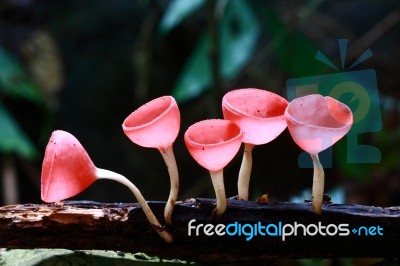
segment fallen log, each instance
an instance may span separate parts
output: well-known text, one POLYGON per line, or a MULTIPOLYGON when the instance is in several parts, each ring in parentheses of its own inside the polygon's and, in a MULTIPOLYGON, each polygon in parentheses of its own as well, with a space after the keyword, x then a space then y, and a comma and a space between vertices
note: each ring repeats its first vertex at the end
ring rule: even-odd
MULTIPOLYGON (((173 224, 165 229, 171 231, 175 241, 171 244, 164 243, 148 222, 138 204, 120 203, 115 204, 84 201, 67 201, 55 204, 25 204, 0 207, 0 248, 63 248, 77 250, 89 250, 93 249, 129 252, 140 252, 166 259, 181 259, 203 263, 216 264, 234 262, 251 262, 276 258, 382 257, 391 258, 399 257, 400 235, 400 207, 382 208, 378 207, 344 204, 324 204, 321 215, 314 215, 310 203, 259 203, 252 201, 229 200, 227 212, 221 217, 214 217, 213 212, 215 201, 210 199, 193 199, 177 203, 173 215, 173 224)), ((162 220, 165 202, 148 202, 158 219, 162 220)))

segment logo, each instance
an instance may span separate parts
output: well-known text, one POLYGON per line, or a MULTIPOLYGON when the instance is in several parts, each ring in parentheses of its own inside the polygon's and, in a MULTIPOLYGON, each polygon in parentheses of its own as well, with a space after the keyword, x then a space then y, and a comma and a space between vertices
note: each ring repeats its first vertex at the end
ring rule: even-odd
MULTIPOLYGON (((364 133, 376 132, 382 129, 382 123, 376 73, 375 69, 356 70, 352 70, 357 66, 372 56, 372 51, 368 48, 350 67, 346 68, 345 63, 348 39, 339 39, 338 42, 341 61, 341 69, 333 64, 322 52, 318 51, 315 58, 335 70, 340 71, 336 73, 290 79, 286 83, 288 99, 291 100, 294 98, 316 93, 326 96, 332 97, 348 105, 353 113, 353 124, 352 128, 347 135, 347 163, 381 163, 381 152, 377 147, 360 143, 359 136, 364 133)), ((322 163, 326 169, 332 167, 332 147, 319 154, 322 163)), ((313 166, 309 155, 304 152, 299 155, 298 162, 300 168, 312 168, 313 166)))
POLYGON ((264 223, 260 222, 252 224, 246 223, 242 224, 238 222, 227 224, 205 224, 201 223, 197 224, 195 219, 191 219, 188 224, 188 236, 198 236, 202 235, 209 236, 217 236, 244 237, 246 241, 250 241, 255 237, 277 237, 281 238, 281 241, 286 241, 289 237, 306 236, 316 236, 331 237, 336 236, 345 237, 351 234, 358 236, 364 236, 368 237, 379 236, 383 236, 383 229, 380 225, 374 226, 368 226, 350 227, 350 225, 346 223, 338 224, 323 224, 321 221, 316 224, 310 224, 306 225, 298 222, 290 223, 284 223, 280 222, 274 223, 264 223))

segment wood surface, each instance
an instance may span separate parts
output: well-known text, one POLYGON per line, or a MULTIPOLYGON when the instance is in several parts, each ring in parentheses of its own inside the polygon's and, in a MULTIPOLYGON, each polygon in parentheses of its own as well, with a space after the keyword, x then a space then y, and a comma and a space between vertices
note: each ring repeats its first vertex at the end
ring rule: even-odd
MULTIPOLYGON (((203 263, 215 264, 235 262, 253 262, 276 258, 380 257, 392 258, 400 257, 400 207, 382 208, 378 207, 343 204, 323 204, 322 215, 315 215, 312 211, 310 203, 292 203, 278 202, 266 203, 250 201, 229 200, 227 212, 220 218, 213 217, 213 212, 215 201, 211 199, 191 199, 176 204, 173 216, 173 225, 167 228, 174 236, 174 242, 170 244, 164 243, 146 219, 140 207, 136 204, 121 203, 115 204, 84 201, 67 201, 55 204, 25 204, 0 207, 0 248, 65 248, 75 250, 89 250, 93 249, 129 252, 140 252, 166 259, 181 259, 203 263), (348 224, 348 230, 363 228, 358 232, 343 236, 336 235, 332 236, 310 235, 304 236, 300 228, 297 236, 289 236, 283 241, 281 236, 255 236, 250 240, 246 240, 247 236, 212 235, 208 237, 201 229, 196 237, 194 228, 188 236, 188 223, 194 219, 191 225, 206 224, 231 224, 237 222, 242 225, 259 223, 264 226, 270 224, 281 225, 300 223, 306 226, 321 223, 322 226, 348 224), (364 227, 369 230, 367 236, 364 227)), ((161 221, 165 202, 149 202, 150 207, 161 221)), ((329 226, 330 232, 334 233, 334 226, 329 226)))

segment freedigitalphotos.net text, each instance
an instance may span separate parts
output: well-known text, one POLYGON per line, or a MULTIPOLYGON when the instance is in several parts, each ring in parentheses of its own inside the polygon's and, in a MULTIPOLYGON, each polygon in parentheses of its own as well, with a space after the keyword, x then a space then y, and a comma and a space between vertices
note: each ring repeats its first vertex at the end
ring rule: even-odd
POLYGON ((234 222, 227 225, 223 224, 201 224, 203 223, 195 224, 197 220, 193 219, 188 222, 188 236, 199 236, 202 234, 208 236, 222 236, 226 235, 233 236, 244 236, 248 242, 254 237, 258 236, 265 237, 267 236, 272 237, 281 237, 282 241, 285 241, 287 237, 294 236, 347 236, 352 233, 359 236, 383 236, 383 228, 380 226, 362 226, 351 229, 350 225, 345 223, 336 225, 337 224, 329 224, 325 225, 320 222, 316 224, 310 224, 306 225, 297 222, 284 224, 281 222, 267 224, 260 222, 253 224, 234 222))

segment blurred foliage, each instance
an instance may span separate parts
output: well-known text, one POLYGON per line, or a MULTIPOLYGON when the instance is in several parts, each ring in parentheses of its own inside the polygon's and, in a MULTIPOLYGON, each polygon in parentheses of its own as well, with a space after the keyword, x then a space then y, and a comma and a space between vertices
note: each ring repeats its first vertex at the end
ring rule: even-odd
MULTIPOLYGON (((0 86, 1 98, 6 97, 7 96, 17 100, 22 99, 30 101, 36 104, 40 104, 42 101, 37 89, 28 77, 18 62, 2 48, 0 46, 0 86)), ((21 128, 17 121, 3 105, 0 105, 0 152, 7 153, 15 153, 24 158, 30 159, 34 159, 37 154, 37 151, 34 145, 21 128)))
MULTIPOLYGON (((218 55, 221 63, 220 70, 223 79, 227 79, 235 77, 253 55, 259 33, 260 26, 247 2, 242 0, 235 1, 219 1, 215 11, 215 16, 218 21, 217 33, 219 37, 218 55)), ((210 35, 209 29, 206 29, 193 51, 180 74, 178 79, 172 90, 172 95, 176 98, 178 102, 183 102, 194 98, 198 96, 204 91, 212 87, 213 78, 211 71, 213 67, 213 63, 210 54, 213 44, 210 35)), ((187 16, 196 9, 202 7, 198 1, 193 1, 191 6, 183 14, 181 6, 176 3, 181 1, 176 1, 170 5, 161 22, 161 26, 165 31, 172 28, 169 23, 170 17, 178 17, 182 19, 187 16)))
POLYGON ((194 12, 205 3, 206 0, 194 0, 190 1, 180 0, 172 0, 167 7, 160 24, 159 28, 162 33, 167 33, 177 26, 184 18, 190 15, 194 12))
POLYGON ((0 119, 1 123, 0 136, 0 148, 1 152, 6 153, 12 153, 14 152, 23 157, 33 159, 37 153, 37 151, 32 143, 17 123, 16 121, 4 107, 0 106, 0 119))
POLYGON ((42 100, 38 92, 38 90, 33 83, 26 74, 21 65, 17 61, 17 60, 7 53, 4 49, 0 47, 0 77, 1 91, 5 94, 10 96, 14 98, 21 98, 39 104, 42 100))
MULTIPOLYGON (((400 65, 400 3, 396 0, 347 1, 319 0, 300 1, 230 0, 116 0, 59 1, 45 0, 0 0, 0 160, 4 161, 15 155, 21 202, 40 202, 40 170, 45 146, 52 130, 61 129, 71 132, 80 140, 97 166, 118 172, 130 178, 142 191, 146 199, 167 200, 169 183, 167 170, 158 152, 133 145, 122 132, 121 125, 126 116, 143 103, 161 95, 172 94, 178 99, 182 117, 181 130, 174 147, 181 179, 180 198, 214 196, 208 172, 195 163, 183 145, 183 134, 190 124, 213 115, 213 110, 220 110, 220 96, 232 89, 250 87, 262 88, 286 96, 285 82, 291 78, 325 74, 335 72, 314 58, 319 49, 337 65, 340 60, 337 47, 337 39, 349 39, 349 50, 346 63, 351 64, 367 47, 372 49, 374 56, 356 69, 375 69, 377 74, 383 126, 382 131, 360 135, 359 142, 377 147, 382 152, 382 162, 378 164, 351 164, 346 161, 346 139, 335 144, 333 168, 326 170, 326 191, 332 192, 333 201, 381 206, 400 205, 400 94, 398 90, 400 65)), ((254 148, 254 162, 250 187, 252 199, 267 192, 271 201, 290 200, 301 201, 310 196, 312 169, 298 169, 297 161, 300 151, 286 130, 276 141, 254 148)), ((75 198, 108 202, 133 201, 130 191, 113 182, 99 181, 75 198)), ((225 183, 228 197, 237 194, 236 183, 241 157, 241 151, 225 169, 225 183)), ((373 261, 337 259, 291 261, 283 265, 367 265, 373 261)), ((2 262, 7 258, 2 250, 2 262)))
MULTIPOLYGON (((336 39, 349 38, 348 64, 352 63, 366 48, 370 48, 375 55, 357 68, 364 69, 375 69, 377 73, 382 112, 383 131, 360 135, 359 141, 379 148, 382 152, 382 164, 349 164, 346 160, 346 140, 339 142, 334 148, 333 168, 326 170, 326 191, 335 189, 346 196, 345 201, 362 204, 400 204, 400 198, 395 196, 399 185, 400 108, 399 77, 399 3, 395 0, 373 1, 340 1, 320 0, 302 1, 186 0, 98 1, 4 0, 0 5, 0 150, 17 154, 17 167, 24 202, 39 202, 40 164, 44 149, 51 131, 58 128, 71 132, 80 140, 97 166, 118 172, 132 179, 148 199, 163 200, 167 199, 169 182, 166 168, 158 152, 133 145, 122 132, 121 125, 125 117, 137 107, 157 96, 172 94, 179 100, 182 117, 181 130, 174 147, 181 178, 181 197, 213 196, 212 186, 207 172, 192 160, 183 143, 183 133, 190 124, 213 115, 213 110, 220 110, 220 97, 228 90, 246 87, 262 88, 286 96, 285 82, 290 78, 326 74, 335 72, 314 58, 318 50, 324 51, 336 66, 340 61, 336 39), (385 191, 384 195, 374 196, 376 190, 385 191)), ((252 198, 268 192, 272 201, 290 199, 311 187, 312 169, 298 169, 297 158, 300 151, 286 131, 273 142, 255 148, 251 187, 252 198)), ((117 184, 100 181, 76 198, 102 201, 132 201, 131 193, 117 184)), ((226 191, 229 196, 237 194, 236 180, 241 158, 240 152, 225 170, 226 191)))

